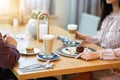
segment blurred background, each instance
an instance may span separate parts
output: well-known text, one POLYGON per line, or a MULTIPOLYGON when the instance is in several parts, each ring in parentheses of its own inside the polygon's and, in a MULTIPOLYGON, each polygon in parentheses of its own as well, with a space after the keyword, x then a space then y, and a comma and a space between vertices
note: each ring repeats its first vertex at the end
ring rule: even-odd
POLYGON ((28 20, 29 22, 31 12, 36 9, 42 9, 44 10, 50 15, 51 19, 51 25, 57 25, 63 28, 66 28, 67 25, 72 23, 75 24, 79 25, 81 20, 81 17, 82 13, 88 13, 96 16, 100 16, 100 0, 0 0, 0 24, 5 23, 5 24, 8 23, 12 24, 13 20, 16 18, 19 20, 19 24, 27 24, 28 20))

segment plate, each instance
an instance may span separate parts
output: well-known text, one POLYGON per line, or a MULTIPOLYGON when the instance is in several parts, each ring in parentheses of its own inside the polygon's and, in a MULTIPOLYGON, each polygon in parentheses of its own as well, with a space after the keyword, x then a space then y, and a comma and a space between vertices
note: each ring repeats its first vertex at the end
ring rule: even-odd
POLYGON ((20 54, 25 55, 34 55, 40 53, 40 49, 36 48, 34 48, 34 52, 32 53, 27 53, 25 49, 21 50, 19 50, 20 52, 20 54))
POLYGON ((59 60, 60 58, 60 56, 54 53, 52 53, 50 58, 49 56, 49 58, 44 56, 44 54, 41 54, 37 55, 37 58, 44 61, 51 60, 49 61, 59 60))
MULTIPOLYGON (((76 47, 74 46, 67 46, 59 48, 55 51, 59 54, 67 57, 72 57, 73 58, 77 56, 78 54, 76 52, 76 47)), ((95 51, 97 50, 90 48, 89 49, 94 52, 95 51)), ((84 48, 86 48, 85 46, 84 48)))

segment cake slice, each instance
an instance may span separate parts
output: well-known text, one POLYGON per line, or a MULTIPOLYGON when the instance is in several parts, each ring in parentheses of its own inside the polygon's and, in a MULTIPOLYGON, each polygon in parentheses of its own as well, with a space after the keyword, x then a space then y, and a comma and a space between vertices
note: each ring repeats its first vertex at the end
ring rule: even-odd
POLYGON ((34 53, 34 48, 32 47, 27 47, 26 50, 27 53, 34 53))

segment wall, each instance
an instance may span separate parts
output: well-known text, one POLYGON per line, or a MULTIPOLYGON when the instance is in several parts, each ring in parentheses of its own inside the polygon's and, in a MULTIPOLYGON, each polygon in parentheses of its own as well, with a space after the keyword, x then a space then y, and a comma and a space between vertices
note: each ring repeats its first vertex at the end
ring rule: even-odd
POLYGON ((54 22, 55 25, 61 26, 61 27, 66 29, 67 25, 69 22, 69 1, 71 0, 55 0, 55 14, 57 18, 54 22))

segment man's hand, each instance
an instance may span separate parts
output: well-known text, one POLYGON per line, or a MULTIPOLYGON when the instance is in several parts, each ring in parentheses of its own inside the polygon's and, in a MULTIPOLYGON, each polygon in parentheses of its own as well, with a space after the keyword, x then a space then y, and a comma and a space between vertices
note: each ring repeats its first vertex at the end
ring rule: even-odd
POLYGON ((3 39, 1 32, 0 35, 0 42, 4 40, 3 39))
POLYGON ((10 44, 16 47, 17 47, 17 43, 15 39, 12 37, 7 35, 6 38, 6 43, 10 44))

